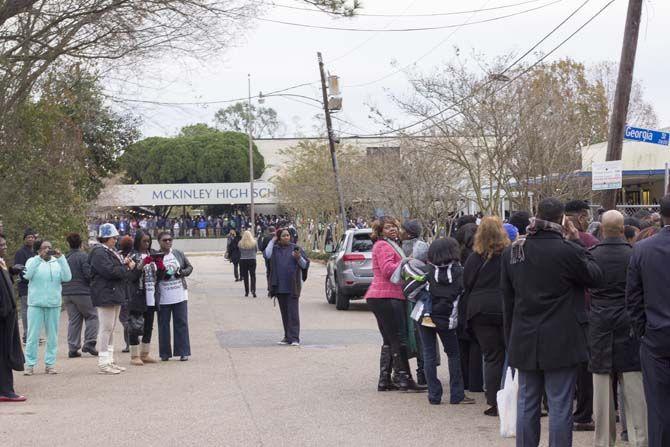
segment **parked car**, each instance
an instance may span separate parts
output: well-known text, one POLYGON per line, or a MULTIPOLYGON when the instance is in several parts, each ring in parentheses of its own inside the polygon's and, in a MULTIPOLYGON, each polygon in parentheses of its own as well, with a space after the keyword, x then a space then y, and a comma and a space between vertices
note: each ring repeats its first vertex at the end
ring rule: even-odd
POLYGON ((351 229, 344 234, 335 248, 331 251, 331 255, 327 265, 327 273, 325 283, 325 292, 328 303, 334 304, 338 310, 347 310, 351 300, 360 299, 364 296, 373 279, 372 262, 372 252, 373 242, 370 237, 372 229, 351 229))

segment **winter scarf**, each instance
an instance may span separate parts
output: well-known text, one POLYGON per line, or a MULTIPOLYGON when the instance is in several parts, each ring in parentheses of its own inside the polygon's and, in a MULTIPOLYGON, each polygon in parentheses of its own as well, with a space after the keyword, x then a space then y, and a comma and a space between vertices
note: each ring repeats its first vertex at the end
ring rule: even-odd
MULTIPOLYGON (((527 229, 527 235, 530 236, 534 235, 542 231, 554 232, 563 236, 563 227, 556 223, 535 218, 531 220, 531 222, 527 229)), ((520 263, 525 261, 524 247, 526 240, 526 238, 515 240, 513 244, 512 243, 510 264, 515 264, 520 263)))

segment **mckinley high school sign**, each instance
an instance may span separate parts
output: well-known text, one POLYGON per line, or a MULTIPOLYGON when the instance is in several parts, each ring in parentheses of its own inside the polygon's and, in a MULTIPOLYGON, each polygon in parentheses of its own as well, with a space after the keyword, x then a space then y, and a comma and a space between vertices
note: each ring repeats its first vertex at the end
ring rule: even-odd
MULTIPOLYGON (((115 185, 108 188, 101 194, 99 204, 103 206, 160 206, 183 205, 249 204, 251 199, 250 183, 203 183, 201 184, 159 184, 137 185, 115 185)), ((277 204, 276 188, 271 183, 259 181, 254 183, 254 202, 258 204, 277 204)))

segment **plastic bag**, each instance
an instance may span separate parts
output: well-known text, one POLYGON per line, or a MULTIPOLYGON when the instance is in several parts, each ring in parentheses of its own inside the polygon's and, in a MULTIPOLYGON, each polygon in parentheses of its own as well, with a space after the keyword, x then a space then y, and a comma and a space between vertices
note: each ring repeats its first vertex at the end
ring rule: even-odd
POLYGON ((518 371, 512 378, 513 370, 510 366, 506 371, 506 375, 504 388, 497 392, 497 402, 500 421, 500 433, 502 437, 507 438, 515 437, 516 433, 517 412, 518 390, 518 371))

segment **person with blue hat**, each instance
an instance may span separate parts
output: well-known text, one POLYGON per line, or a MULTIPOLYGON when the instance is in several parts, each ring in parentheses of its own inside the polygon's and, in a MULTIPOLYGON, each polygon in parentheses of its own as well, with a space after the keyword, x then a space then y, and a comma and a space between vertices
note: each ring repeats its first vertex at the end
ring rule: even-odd
POLYGON ((89 261, 91 268, 91 298, 94 306, 98 307, 99 322, 98 345, 98 365, 100 374, 115 375, 127 369, 116 364, 114 360, 113 333, 118 320, 121 307, 127 300, 126 287, 126 282, 129 275, 136 267, 136 263, 129 257, 124 257, 114 249, 120 234, 117 229, 111 222, 100 225, 98 240, 100 244, 93 248, 89 256, 89 261))
POLYGON ((515 226, 510 223, 504 223, 503 226, 511 242, 515 242, 518 237, 519 233, 519 231, 516 226, 515 226))

